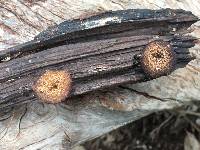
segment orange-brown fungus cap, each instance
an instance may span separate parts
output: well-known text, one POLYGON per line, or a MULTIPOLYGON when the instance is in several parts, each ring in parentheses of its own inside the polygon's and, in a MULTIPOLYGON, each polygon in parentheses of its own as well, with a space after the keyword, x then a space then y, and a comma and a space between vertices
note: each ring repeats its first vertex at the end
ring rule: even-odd
POLYGON ((48 70, 38 79, 36 83, 33 87, 33 89, 37 94, 41 100, 46 102, 49 103, 56 103, 60 102, 66 98, 69 94, 71 86, 71 78, 70 74, 66 71, 54 71, 48 70))
POLYGON ((168 74, 173 70, 175 63, 175 53, 168 42, 160 41, 153 41, 147 45, 143 53, 141 60, 141 65, 145 73, 151 77, 154 78, 164 75, 168 74))

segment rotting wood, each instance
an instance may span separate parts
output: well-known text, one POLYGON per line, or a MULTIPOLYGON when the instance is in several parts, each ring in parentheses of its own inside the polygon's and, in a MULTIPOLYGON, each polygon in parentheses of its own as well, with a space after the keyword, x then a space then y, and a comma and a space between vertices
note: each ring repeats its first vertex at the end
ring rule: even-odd
MULTIPOLYGON (((168 109, 174 109, 189 102, 200 101, 199 91, 200 83, 199 68, 200 70, 199 51, 200 46, 198 42, 193 48, 188 50, 198 58, 192 61, 185 67, 177 70, 168 76, 147 82, 135 84, 121 85, 124 87, 128 87, 132 90, 115 87, 104 90, 107 92, 92 92, 83 96, 79 96, 70 101, 56 105, 42 104, 38 100, 18 107, 14 107, 10 113, 7 111, 5 116, 1 116, 1 138, 0 145, 1 149, 9 150, 14 148, 19 149, 70 149, 69 146, 74 146, 74 144, 79 144, 99 136, 128 123, 142 118, 153 112, 168 109), (94 96, 97 94, 103 98, 107 98, 106 102, 111 100, 115 103, 122 103, 124 108, 116 111, 113 107, 114 111, 108 109, 99 104, 99 97, 94 96), (65 131, 71 140, 66 140, 66 136, 65 131), (21 129, 18 127, 20 122, 21 129)), ((1 8, 0 16, 5 19, 2 24, 8 25, 13 31, 17 31, 18 35, 11 34, 3 27, 4 32, 3 41, 0 45, 0 50, 20 42, 29 40, 36 34, 35 29, 28 25, 23 21, 27 21, 35 26, 38 26, 40 31, 46 28, 50 21, 59 23, 65 19, 58 19, 57 14, 63 18, 73 18, 88 13, 101 11, 132 8, 147 8, 151 9, 168 8, 173 8, 189 10, 200 17, 199 12, 200 12, 199 1, 192 1, 188 0, 180 1, 173 1, 169 0, 161 1, 155 1, 151 3, 147 0, 138 0, 123 1, 119 0, 97 1, 89 1, 75 0, 52 1, 52 0, 34 2, 30 5, 26 6, 21 5, 23 1, 10 0, 2 7, 10 8, 15 15, 21 17, 16 19, 7 11, 1 8), (14 20, 13 24, 7 24, 10 20, 14 20), (48 10, 52 12, 50 14, 48 10)), ((199 21, 189 29, 195 37, 200 37, 199 21)))
POLYGON ((35 38, 35 40, 1 52, 0 55, 3 61, 0 64, 0 81, 1 85, 0 90, 0 108, 2 108, 15 105, 19 103, 24 103, 35 99, 37 95, 31 90, 38 77, 47 70, 68 70, 71 74, 73 83, 70 97, 73 96, 83 94, 95 90, 120 84, 134 82, 132 83, 144 81, 149 79, 143 72, 137 59, 137 57, 141 55, 144 48, 150 41, 157 40, 169 41, 177 55, 177 66, 183 66, 189 62, 192 58, 187 49, 194 46, 195 37, 186 37, 176 34, 181 34, 181 30, 188 28, 193 23, 198 20, 195 16, 188 12, 181 10, 173 10, 167 9, 165 10, 158 11, 144 10, 128 10, 127 13, 133 12, 131 14, 133 18, 127 18, 128 15, 123 11, 111 12, 111 16, 107 13, 85 19, 83 24, 89 24, 89 26, 83 28, 79 28, 80 20, 65 22, 57 26, 49 29, 43 32, 35 38), (121 16, 120 22, 116 22, 116 20, 109 21, 101 27, 101 19, 117 17, 121 16), (71 28, 63 28, 63 24, 66 26, 70 24, 71 28), (4 61, 7 57, 11 57, 9 61, 4 61), (76 28, 76 31, 72 30, 72 27, 76 28), (138 14, 143 17, 138 17, 136 14, 138 14), (96 24, 90 24, 95 22, 96 24))
POLYGON ((154 35, 158 35, 175 34, 178 32, 183 31, 189 27, 199 19, 190 12, 179 9, 176 10, 170 9, 153 10, 147 9, 131 9, 125 10, 111 11, 87 18, 83 19, 84 18, 66 21, 55 26, 51 27, 37 35, 34 40, 8 49, 0 52, 0 58, 4 60, 7 56, 11 59, 29 54, 31 52, 35 52, 39 51, 56 46, 61 45, 68 43, 72 43, 76 42, 87 41, 117 37, 125 36, 129 36, 154 35))

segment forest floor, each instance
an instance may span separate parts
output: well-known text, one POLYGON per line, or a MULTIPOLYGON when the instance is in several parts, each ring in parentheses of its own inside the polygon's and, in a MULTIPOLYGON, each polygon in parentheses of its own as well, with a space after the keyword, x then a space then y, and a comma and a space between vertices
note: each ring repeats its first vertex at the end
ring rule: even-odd
POLYGON ((113 131, 107 134, 93 140, 89 141, 78 147, 74 148, 74 150, 184 150, 200 150, 200 142, 199 144, 200 138, 200 109, 198 105, 187 106, 186 108, 179 110, 158 112, 150 115, 127 125, 113 131))

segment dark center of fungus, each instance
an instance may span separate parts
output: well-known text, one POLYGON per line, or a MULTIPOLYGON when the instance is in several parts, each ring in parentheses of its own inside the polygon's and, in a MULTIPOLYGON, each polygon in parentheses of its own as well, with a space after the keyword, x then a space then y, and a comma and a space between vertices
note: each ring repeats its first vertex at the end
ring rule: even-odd
POLYGON ((149 43, 144 50, 141 60, 141 65, 143 69, 146 74, 153 78, 159 77, 160 76, 169 74, 173 69, 175 64, 175 53, 172 49, 172 48, 168 42, 160 41, 154 41, 150 43, 149 43))
POLYGON ((56 90, 58 87, 58 85, 56 84, 54 84, 48 89, 52 90, 56 90))
POLYGON ((162 53, 160 52, 156 52, 158 53, 153 53, 152 56, 158 59, 160 59, 164 57, 162 53))

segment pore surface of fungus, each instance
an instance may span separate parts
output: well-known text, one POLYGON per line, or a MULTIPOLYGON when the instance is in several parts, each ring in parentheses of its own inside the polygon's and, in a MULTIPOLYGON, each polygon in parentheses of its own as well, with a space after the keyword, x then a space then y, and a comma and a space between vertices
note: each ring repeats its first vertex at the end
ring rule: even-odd
POLYGON ((175 64, 175 53, 169 43, 164 41, 153 41, 148 44, 144 50, 141 60, 141 65, 145 73, 150 76, 150 77, 155 78, 160 76, 169 74, 173 69, 175 64))
POLYGON ((71 78, 70 74, 66 71, 58 71, 48 70, 38 79, 33 87, 33 89, 37 94, 40 99, 45 102, 50 103, 56 103, 60 102, 66 98, 69 94, 71 86, 71 78))

